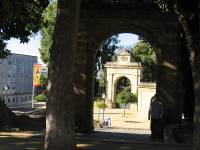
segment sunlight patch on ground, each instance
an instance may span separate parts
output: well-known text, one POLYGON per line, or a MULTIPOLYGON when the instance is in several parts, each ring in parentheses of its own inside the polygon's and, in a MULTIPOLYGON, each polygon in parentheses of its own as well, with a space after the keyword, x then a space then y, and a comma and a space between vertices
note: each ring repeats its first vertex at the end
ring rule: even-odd
POLYGON ((34 132, 0 132, 0 138, 14 137, 19 138, 29 138, 35 136, 41 135, 44 133, 39 133, 35 134, 34 132))
POLYGON ((93 144, 77 144, 77 148, 84 148, 93 147, 95 145, 93 144))
POLYGON ((122 149, 131 149, 133 147, 122 146, 124 147, 119 147, 122 149))

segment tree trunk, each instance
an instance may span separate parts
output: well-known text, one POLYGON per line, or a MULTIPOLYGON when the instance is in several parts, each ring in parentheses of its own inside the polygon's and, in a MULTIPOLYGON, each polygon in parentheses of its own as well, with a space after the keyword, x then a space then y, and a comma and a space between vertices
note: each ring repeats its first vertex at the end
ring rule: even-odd
POLYGON ((103 123, 104 121, 104 117, 105 119, 104 114, 105 109, 103 107, 103 123))
POLYGON ((48 73, 49 77, 48 86, 49 90, 49 94, 47 102, 47 107, 46 130, 45 144, 44 146, 45 150, 74 150, 76 146, 75 143, 74 118, 73 83, 72 85, 73 69, 74 51, 76 47, 76 40, 78 24, 80 4, 80 0, 58 0, 58 6, 56 23, 55 30, 55 34, 54 34, 52 47, 50 51, 50 58, 49 71, 48 73))
POLYGON ((125 118, 125 114, 126 104, 124 104, 124 116, 125 118))
POLYGON ((100 108, 99 110, 98 116, 98 120, 99 122, 100 112, 100 108))
POLYGON ((176 6, 175 11, 175 12, 177 15, 180 23, 184 32, 186 41, 187 41, 187 45, 190 56, 190 64, 192 69, 192 73, 194 86, 194 99, 195 103, 194 120, 194 150, 199 150, 200 148, 200 140, 199 142, 200 134, 200 58, 199 45, 200 47, 199 40, 199 28, 198 3, 200 2, 195 1, 191 1, 191 6, 185 6, 181 5, 180 1, 176 1, 177 8, 176 6), (186 8, 190 7, 191 11, 192 12, 183 14, 181 11, 184 9, 180 7, 186 7, 186 8))

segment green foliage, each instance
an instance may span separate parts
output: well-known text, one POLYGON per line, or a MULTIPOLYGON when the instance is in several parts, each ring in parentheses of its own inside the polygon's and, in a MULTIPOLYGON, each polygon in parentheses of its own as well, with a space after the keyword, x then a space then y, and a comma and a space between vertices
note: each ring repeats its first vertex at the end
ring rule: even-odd
POLYGON ((104 112, 106 107, 107 109, 107 106, 105 102, 102 98, 96 98, 95 101, 95 105, 99 110, 98 116, 98 120, 99 122, 100 113, 100 109, 104 110, 103 111, 102 116, 103 114, 103 121, 104 119, 104 112))
MULTIPOLYGON (((41 57, 43 61, 44 62, 48 64, 50 57, 49 51, 51 47, 52 43, 52 35, 53 37, 55 23, 57 6, 57 0, 53 0, 49 6, 46 9, 43 16, 43 19, 46 25, 41 30, 42 37, 41 42, 41 47, 40 51, 41 57)), ((105 42, 98 51, 96 57, 96 70, 98 70, 102 69, 104 64, 109 61, 111 61, 115 53, 113 52, 115 51, 117 47, 117 43, 119 42, 118 37, 118 35, 114 35, 105 42)))
POLYGON ((131 93, 129 87, 126 88, 121 92, 117 94, 116 99, 117 103, 122 104, 124 104, 124 116, 125 118, 125 113, 126 105, 129 103, 133 102, 137 102, 137 94, 135 94, 131 93))
POLYGON ((99 92, 105 93, 106 87, 106 74, 104 68, 104 64, 106 64, 106 62, 109 62, 113 60, 115 55, 115 51, 118 47, 117 44, 119 43, 118 36, 119 35, 115 35, 111 37, 98 49, 96 56, 96 77, 100 72, 100 75, 96 82, 96 88, 97 88, 95 92, 96 92, 95 95, 99 92))
MULTIPOLYGON (((43 19, 46 25, 41 30, 42 37, 41 42, 41 47, 40 52, 43 62, 48 64, 50 57, 49 51, 51 47, 52 43, 52 38, 54 31, 56 15, 57 5, 57 0, 53 0, 51 3, 44 12, 43 19)), ((104 64, 109 61, 111 61, 115 53, 113 52, 115 51, 117 47, 117 43, 119 42, 118 37, 118 35, 114 35, 105 42, 98 51, 96 57, 96 70, 98 70, 102 69, 104 64)))
POLYGON ((97 100, 96 98, 95 105, 96 107, 100 109, 104 109, 108 107, 107 106, 105 102, 105 101, 100 98, 98 98, 97 100))
POLYGON ((131 86, 130 88, 131 84, 129 79, 125 77, 121 77, 117 82, 116 91, 117 94, 126 89, 130 91, 131 91, 131 86))
POLYGON ((99 91, 101 95, 102 94, 106 92, 106 82, 107 84, 106 77, 106 73, 105 69, 103 69, 98 72, 98 77, 97 82, 98 80, 98 84, 99 88, 98 86, 98 93, 99 91))
POLYGON ((48 77, 43 75, 41 75, 40 81, 42 86, 47 86, 48 82, 48 77))
POLYGON ((174 0, 154 0, 154 3, 158 5, 157 6, 161 9, 162 12, 169 12, 172 7, 173 1, 174 0))
POLYGON ((50 55, 49 51, 52 45, 53 40, 52 36, 53 37, 54 30, 56 19, 57 2, 57 0, 53 0, 49 6, 48 6, 44 12, 43 17, 43 21, 45 22, 45 26, 42 27, 41 32, 42 37, 41 42, 41 49, 39 49, 41 55, 41 59, 42 59, 44 63, 48 64, 50 59, 50 55))
POLYGON ((38 87, 38 89, 40 92, 41 93, 46 93, 47 92, 48 78, 47 76, 41 75, 40 82, 41 82, 41 86, 38 87))
POLYGON ((138 93, 133 93, 133 102, 137 102, 138 100, 138 93))
POLYGON ((154 81, 154 74, 155 72, 154 67, 156 63, 156 56, 154 48, 149 44, 146 40, 142 39, 132 48, 131 52, 131 56, 135 62, 140 62, 142 66, 143 70, 142 69, 143 81, 149 82, 150 81, 154 81))
POLYGON ((133 102, 137 102, 137 94, 134 94, 129 91, 125 89, 126 90, 121 91, 123 92, 118 93, 116 97, 116 101, 121 104, 127 104, 133 102))
POLYGON ((22 43, 30 41, 29 40, 29 36, 33 34, 38 32, 42 25, 42 14, 44 9, 45 9, 48 4, 48 0, 11 0, 1 0, 0 3, 1 8, 0 11, 0 58, 4 58, 8 55, 9 55, 10 51, 6 49, 6 43, 5 41, 9 40, 11 38, 15 38, 19 39, 22 43))
POLYGON ((46 101, 47 98, 45 94, 40 94, 36 96, 35 99, 36 100, 39 102, 42 102, 46 101))
POLYGON ((104 64, 107 62, 112 61, 114 54, 115 56, 115 51, 118 47, 117 44, 119 43, 118 36, 119 35, 115 35, 106 40, 106 42, 102 45, 100 49, 98 49, 96 56, 96 70, 100 70, 100 69, 104 68, 104 64))

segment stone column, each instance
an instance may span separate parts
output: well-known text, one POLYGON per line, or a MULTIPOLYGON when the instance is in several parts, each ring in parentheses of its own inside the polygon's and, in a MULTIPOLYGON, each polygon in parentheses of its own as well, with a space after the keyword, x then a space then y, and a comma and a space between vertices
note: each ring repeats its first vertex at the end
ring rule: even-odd
POLYGON ((107 74, 107 86, 106 84, 107 88, 106 87, 107 92, 106 90, 107 94, 106 102, 109 108, 112 108, 112 85, 113 85, 112 81, 113 83, 112 78, 112 74, 107 74))
POLYGON ((88 48, 87 51, 87 56, 86 75, 86 101, 85 108, 86 118, 85 123, 86 123, 84 128, 84 132, 90 133, 90 132, 94 130, 93 121, 93 112, 94 96, 94 89, 95 73, 94 75, 95 69, 95 61, 96 51, 97 50, 88 48))
POLYGON ((131 85, 131 91, 132 93, 136 93, 137 91, 137 87, 138 83, 137 74, 135 74, 135 70, 134 70, 132 75, 127 75, 127 77, 130 81, 131 85))
POLYGON ((86 106, 86 76, 87 52, 87 33, 85 32, 79 32, 78 34, 77 47, 76 51, 75 58, 73 77, 73 84, 74 94, 75 108, 75 119, 76 127, 82 132, 87 129, 85 129, 87 125, 86 121, 87 116, 85 112, 86 106))
POLYGON ((180 121, 181 117, 181 107, 182 109, 181 102, 183 100, 179 99, 179 95, 177 87, 179 86, 177 76, 178 76, 177 69, 177 52, 179 47, 176 45, 169 45, 169 42, 168 44, 164 44, 162 45, 163 49, 161 53, 162 57, 162 60, 158 60, 157 69, 157 90, 158 94, 162 97, 163 105, 164 103, 165 112, 164 116, 166 124, 177 123, 180 121))
POLYGON ((95 57, 96 51, 92 49, 89 46, 90 43, 87 41, 89 41, 88 34, 87 32, 80 32, 78 36, 78 44, 76 52, 74 75, 74 90, 76 94, 75 93, 74 98, 76 105, 75 104, 76 120, 76 124, 78 128, 78 130, 82 133, 89 133, 93 131, 93 111, 94 81, 94 75, 95 57))

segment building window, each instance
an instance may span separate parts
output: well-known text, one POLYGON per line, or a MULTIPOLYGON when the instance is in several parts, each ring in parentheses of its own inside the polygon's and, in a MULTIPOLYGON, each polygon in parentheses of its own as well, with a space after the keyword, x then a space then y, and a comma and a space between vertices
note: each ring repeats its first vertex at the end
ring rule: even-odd
POLYGON ((13 102, 15 102, 15 98, 13 98, 13 102))
POLYGON ((10 102, 10 98, 8 98, 8 104, 10 102))
MULTIPOLYGON (((9 85, 7 85, 7 91, 8 90, 10 90, 11 89, 9 85)), ((4 91, 5 89, 6 87, 4 87, 4 91)))

